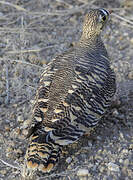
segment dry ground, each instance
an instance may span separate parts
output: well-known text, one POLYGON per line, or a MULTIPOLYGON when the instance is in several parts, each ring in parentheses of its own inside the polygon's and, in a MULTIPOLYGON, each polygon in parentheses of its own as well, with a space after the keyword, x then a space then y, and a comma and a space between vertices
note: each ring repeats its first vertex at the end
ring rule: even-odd
POLYGON ((82 19, 84 15, 90 8, 99 7, 110 8, 114 11, 103 35, 104 41, 112 61, 113 67, 116 73, 117 79, 117 85, 118 93, 117 102, 120 101, 120 104, 115 107, 112 107, 107 117, 103 119, 100 125, 92 133, 90 137, 84 137, 77 143, 69 147, 64 148, 64 153, 60 160, 56 170, 51 175, 47 176, 38 175, 35 179, 53 179, 76 180, 80 179, 99 180, 130 180, 133 176, 133 87, 133 12, 133 4, 132 0, 65 0, 12 0, 4 1, 0 1, 0 160, 0 180, 16 180, 20 179, 20 169, 22 165, 27 144, 25 137, 26 131, 26 121, 31 115, 30 111, 32 107, 33 100, 38 83, 40 75, 48 62, 56 55, 66 50, 75 42, 79 39, 81 32, 82 19))

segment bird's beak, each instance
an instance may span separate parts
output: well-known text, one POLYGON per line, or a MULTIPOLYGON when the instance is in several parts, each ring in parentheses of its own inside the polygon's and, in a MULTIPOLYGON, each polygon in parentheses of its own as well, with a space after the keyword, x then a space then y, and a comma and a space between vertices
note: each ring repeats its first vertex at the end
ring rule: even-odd
POLYGON ((108 10, 109 14, 110 14, 114 11, 110 9, 108 10))

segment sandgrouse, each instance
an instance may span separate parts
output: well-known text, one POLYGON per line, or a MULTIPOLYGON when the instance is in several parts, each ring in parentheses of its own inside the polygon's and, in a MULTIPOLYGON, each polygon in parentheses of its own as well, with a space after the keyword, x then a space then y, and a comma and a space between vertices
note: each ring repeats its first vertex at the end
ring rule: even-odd
POLYGON ((23 176, 29 176, 37 170, 45 173, 51 171, 57 163, 63 146, 70 144, 76 141, 93 127, 99 123, 101 118, 111 104, 111 100, 116 90, 115 75, 110 66, 110 60, 104 45, 101 39, 100 34, 109 17, 110 12, 104 9, 95 9, 90 11, 85 17, 83 27, 83 31, 79 42, 68 51, 58 56, 49 63, 46 68, 41 77, 39 86, 36 95, 35 104, 33 110, 32 123, 29 132, 30 138, 25 157, 23 176))

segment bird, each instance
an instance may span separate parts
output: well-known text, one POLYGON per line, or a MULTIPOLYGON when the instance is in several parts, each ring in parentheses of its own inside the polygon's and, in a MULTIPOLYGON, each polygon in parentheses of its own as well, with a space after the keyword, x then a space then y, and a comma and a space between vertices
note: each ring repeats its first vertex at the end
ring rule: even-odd
POLYGON ((111 12, 102 8, 97 9, 92 9, 85 15, 83 25, 81 37, 75 45, 68 50, 57 56, 48 64, 41 75, 39 84, 35 98, 35 102, 32 113, 32 122, 28 132, 29 142, 24 159, 23 172, 23 176, 30 176, 36 172, 49 173, 55 168, 58 163, 63 147, 77 141, 99 123, 111 104, 112 99, 116 91, 116 79, 115 74, 111 66, 111 61, 101 37, 101 33, 110 16, 111 12))

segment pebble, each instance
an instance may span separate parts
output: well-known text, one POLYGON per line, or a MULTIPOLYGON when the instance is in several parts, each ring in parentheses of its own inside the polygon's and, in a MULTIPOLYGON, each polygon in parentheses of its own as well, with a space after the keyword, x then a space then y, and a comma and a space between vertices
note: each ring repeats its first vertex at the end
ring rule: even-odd
POLYGON ((9 125, 5 125, 5 131, 9 132, 10 130, 10 126, 9 125))
POLYGON ((8 148, 7 146, 6 152, 12 152, 13 150, 13 149, 10 145, 8 148))
POLYGON ((122 163, 123 163, 123 159, 120 159, 119 162, 122 163))
POLYGON ((30 123, 31 125, 31 120, 29 119, 24 121, 22 126, 24 126, 22 128, 24 129, 29 127, 30 123))
POLYGON ((109 163, 108 164, 108 169, 111 171, 119 172, 120 170, 118 165, 111 162, 109 163))
POLYGON ((97 154, 101 154, 102 153, 102 149, 99 149, 97 153, 97 154))
POLYGON ((14 158, 12 156, 12 153, 6 153, 6 157, 10 159, 10 158, 14 158))
POLYGON ((19 104, 13 104, 13 106, 15 109, 18 105, 19 104))
POLYGON ((100 155, 96 154, 95 159, 98 161, 103 159, 104 158, 100 155))
POLYGON ((120 41, 124 39, 123 35, 122 37, 121 35, 119 38, 120 41))
POLYGON ((127 149, 123 149, 122 152, 124 154, 128 154, 128 150, 127 149))
POLYGON ((125 0, 127 1, 123 1, 124 6, 132 8, 133 6, 133 1, 131 0, 125 0))
POLYGON ((124 161, 124 165, 127 166, 129 165, 129 160, 127 159, 125 160, 124 161))
POLYGON ((15 128, 10 134, 10 136, 13 138, 18 138, 18 136, 19 136, 21 132, 19 127, 15 128))
POLYGON ((23 163, 24 161, 24 157, 20 157, 16 160, 19 162, 23 163))
POLYGON ((89 173, 87 169, 79 169, 77 173, 77 176, 88 176, 89 173))
POLYGON ((24 140, 26 138, 25 135, 21 134, 20 136, 19 134, 19 139, 22 140, 24 140))
POLYGON ((133 150, 133 144, 130 144, 129 149, 129 150, 133 150))
POLYGON ((7 172, 4 168, 3 170, 0 170, 0 174, 5 175, 7 174, 7 172))
POLYGON ((92 148, 90 147, 92 147, 92 142, 88 141, 88 147, 92 148))
POLYGON ((5 15, 1 12, 0 11, 0 16, 4 16, 5 15))
POLYGON ((31 98, 30 102, 31 104, 35 104, 35 100, 34 99, 32 100, 31 98))
POLYGON ((20 123, 22 123, 24 121, 22 116, 21 115, 17 117, 17 121, 20 123))
POLYGON ((131 38, 130 41, 133 45, 133 38, 131 38))
POLYGON ((128 78, 132 80, 133 78, 133 71, 132 71, 128 73, 128 78))
POLYGON ((69 156, 66 160, 67 163, 70 164, 72 160, 71 156, 70 158, 69 156))
POLYGON ((21 149, 17 149, 13 151, 17 154, 23 154, 23 151, 21 149))
POLYGON ((119 114, 118 110, 116 109, 115 108, 112 114, 115 116, 118 116, 119 114))
POLYGON ((103 166, 99 169, 101 173, 103 173, 105 169, 103 166))
POLYGON ((23 129, 22 131, 22 135, 27 136, 28 134, 28 130, 27 129, 23 129))
POLYGON ((121 132, 119 133, 120 139, 124 139, 124 137, 122 133, 121 132))

